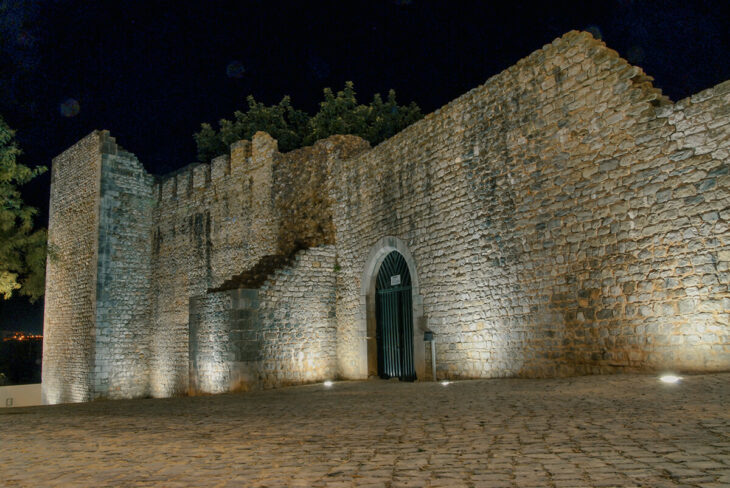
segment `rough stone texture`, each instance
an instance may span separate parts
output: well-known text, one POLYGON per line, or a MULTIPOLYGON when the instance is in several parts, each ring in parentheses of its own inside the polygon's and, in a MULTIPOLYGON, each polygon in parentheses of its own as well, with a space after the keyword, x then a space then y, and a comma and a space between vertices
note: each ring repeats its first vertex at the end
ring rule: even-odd
POLYGON ((152 187, 153 180, 134 156, 118 147, 111 138, 106 138, 102 151, 97 282, 96 301, 95 358, 93 397, 124 398, 147 396, 150 391, 149 364, 150 316, 151 232, 153 201, 152 187))
POLYGON ((308 147, 279 156, 274 167, 274 195, 276 211, 280 221, 278 241, 281 253, 288 254, 293 250, 312 247, 323 244, 334 244, 335 235, 332 219, 332 202, 329 189, 330 174, 341 166, 341 161, 371 148, 367 142, 357 137, 336 135, 318 142, 314 146, 308 147))
POLYGON ((149 392, 148 354, 150 309, 149 301, 152 193, 152 179, 133 155, 124 151, 106 131, 95 131, 53 161, 49 235, 49 242, 54 252, 47 265, 43 390, 44 402, 86 401, 96 397, 122 398, 144 396, 149 392))
POLYGON ((49 245, 55 252, 55 258, 48 257, 46 279, 42 377, 42 394, 44 402, 50 403, 88 401, 91 397, 94 345, 99 201, 102 133, 94 132, 53 160, 49 216, 49 245))
POLYGON ((231 379, 229 352, 230 348, 229 339, 234 326, 233 321, 239 318, 237 310, 233 308, 233 299, 238 294, 238 290, 213 293, 206 296, 191 299, 189 316, 190 322, 189 347, 190 355, 190 390, 211 393, 219 393, 228 390, 231 385, 231 379))
POLYGON ((210 293, 190 300, 190 320, 191 387, 195 392, 218 393, 226 391, 255 389, 332 379, 336 376, 335 265, 335 246, 321 246, 298 252, 292 265, 278 270, 258 289, 240 289, 210 293))
POLYGON ((190 297, 199 297, 272 256, 286 256, 299 248, 333 243, 331 206, 327 205, 326 169, 341 159, 369 147, 363 140, 350 136, 333 136, 310 147, 283 154, 278 153, 275 139, 262 132, 255 135, 252 142, 244 141, 232 145, 230 157, 223 156, 213 160, 211 165, 192 165, 174 174, 163 177, 158 187, 160 196, 154 212, 154 242, 152 255, 154 312, 151 352, 152 396, 167 396, 186 391, 188 386, 188 317, 190 297), (306 195, 321 195, 307 201, 306 195))
POLYGON ((262 341, 260 345, 262 380, 266 387, 334 379, 336 372, 336 328, 335 307, 336 289, 335 246, 321 246, 297 253, 294 266, 277 271, 268 282, 263 285, 259 292, 259 314, 261 322, 262 341))
POLYGON ((586 33, 570 32, 376 147, 354 136, 334 136, 308 147, 281 155, 274 140, 264 132, 232 145, 230 153, 207 164, 195 164, 152 182, 133 156, 107 144, 108 134, 96 132, 54 160, 49 238, 60 250, 59 262, 49 262, 44 373, 47 402, 83 400, 96 396, 169 396, 193 389, 207 391, 312 381, 333 376, 364 379, 375 364, 373 279, 382 253, 393 248, 405 255, 414 284, 413 306, 416 371, 430 371, 430 348, 419 339, 427 329, 435 333, 438 377, 546 376, 672 369, 708 372, 730 368, 730 80, 674 104, 651 85, 651 78, 586 33), (336 296, 334 318, 329 307, 336 296))
MULTIPOLYGON (((353 136, 334 136, 301 150, 278 154, 275 141, 265 133, 257 133, 252 142, 244 141, 232 145, 230 156, 217 158, 210 165, 196 164, 156 180, 147 174, 134 156, 122 150, 106 132, 95 133, 57 158, 54 167, 63 183, 55 183, 51 207, 65 210, 50 227, 50 241, 57 244, 70 269, 63 271, 50 262, 46 319, 48 386, 56 391, 73 386, 79 393, 49 396, 49 402, 86 400, 96 397, 119 398, 151 395, 161 397, 184 393, 189 389, 190 369, 189 299, 230 282, 254 269, 262 275, 261 282, 291 260, 295 250, 330 243, 324 251, 331 282, 335 283, 332 216, 327 184, 328 167, 337 165, 340 159, 370 148, 367 143, 353 136), (84 351, 73 356, 74 372, 67 365, 57 366, 72 352, 65 340, 84 351), (55 326, 71 316, 78 317, 73 329, 55 326), (85 268, 77 261, 68 261, 67 254, 97 266, 85 268), (75 206, 84 205, 89 216, 79 216, 75 206), (77 288, 84 286, 88 295, 86 304, 77 288), (86 177, 78 172, 97 168, 86 177), (76 184, 83 184, 84 191, 77 191, 76 184), (83 239, 84 250, 76 248, 83 239)), ((321 364, 322 345, 312 349, 317 359, 299 359, 301 351, 284 340, 280 350, 268 344, 268 351, 278 350, 274 363, 258 362, 251 380, 239 370, 233 383, 270 385, 335 375, 321 364), (288 364, 314 364, 312 371, 288 374, 280 365, 285 359, 288 364), (269 372, 259 378, 260 367, 269 372)), ((299 303, 302 313, 311 314, 313 341, 320 343, 319 294, 306 304, 296 296, 298 284, 281 296, 299 303)), ((310 259, 307 253, 297 258, 294 268, 310 269, 299 261, 310 259)), ((284 305, 271 306, 282 298, 269 297, 265 305, 284 310, 284 305)), ((319 270, 312 268, 312 276, 301 278, 317 283, 319 270)), ((333 332, 333 311, 328 310, 329 325, 333 332)), ((334 344, 334 332, 325 340, 334 344)), ((334 287, 324 293, 334 296, 334 287)))
POLYGON ((365 332, 359 319, 362 270, 371 247, 386 234, 405 240, 416 262, 427 325, 436 335, 439 373, 450 377, 545 376, 639 369, 721 370, 730 367, 728 328, 728 229, 730 122, 730 81, 673 105, 653 88, 644 74, 587 34, 571 32, 368 152, 351 159, 334 175, 333 194, 338 259, 343 271, 338 296, 338 358, 345 377, 363 377, 357 358, 365 332))

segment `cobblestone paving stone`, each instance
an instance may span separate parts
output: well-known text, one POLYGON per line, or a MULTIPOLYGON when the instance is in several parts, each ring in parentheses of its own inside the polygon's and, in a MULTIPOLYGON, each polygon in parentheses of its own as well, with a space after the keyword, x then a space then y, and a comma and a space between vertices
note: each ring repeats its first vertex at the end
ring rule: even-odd
POLYGON ((313 385, 258 392, 154 400, 116 401, 0 410, 0 487, 60 486, 91 487, 207 486, 216 487, 336 487, 347 486, 400 487, 730 487, 730 374, 686 376, 680 384, 664 385, 654 376, 627 375, 582 377, 545 380, 505 379, 455 382, 446 386, 436 383, 402 383, 391 381, 341 382, 330 388, 313 385))

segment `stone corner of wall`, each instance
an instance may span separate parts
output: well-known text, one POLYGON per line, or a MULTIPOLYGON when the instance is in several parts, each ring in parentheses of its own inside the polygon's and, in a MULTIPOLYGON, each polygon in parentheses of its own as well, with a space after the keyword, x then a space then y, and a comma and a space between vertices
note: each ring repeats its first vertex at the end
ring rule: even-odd
MULTIPOLYGON (((725 80, 715 85, 688 96, 676 102, 675 106, 677 110, 683 110, 691 105, 700 103, 712 99, 719 101, 721 104, 722 96, 723 95, 730 93, 730 80, 725 80)), ((730 97, 728 99, 730 102, 730 97)))
POLYGON ((116 164, 128 170, 130 170, 143 177, 148 185, 154 185, 157 181, 157 177, 154 175, 149 173, 134 153, 127 151, 114 142, 112 137, 110 142, 109 140, 102 142, 101 146, 102 148, 101 153, 102 157, 107 156, 113 157, 116 164), (108 150, 106 149, 113 146, 113 150, 108 150))
POLYGON ((108 130, 100 130, 102 131, 97 131, 99 135, 100 151, 102 154, 115 155, 119 154, 120 148, 116 143, 116 139, 112 136, 108 130))
POLYGON ((372 148, 368 141, 356 135, 333 135, 315 142, 312 147, 324 149, 328 153, 334 154, 338 157, 349 158, 366 151, 372 148))
POLYGON ((611 71, 616 77, 615 84, 624 83, 632 94, 631 100, 635 103, 648 102, 657 107, 669 105, 673 103, 660 89, 653 84, 654 78, 645 73, 641 67, 633 65, 615 50, 607 46, 604 41, 595 37, 591 32, 585 31, 571 30, 522 59, 506 70, 520 70, 525 65, 534 63, 541 64, 557 54, 561 54, 568 58, 568 64, 575 64, 584 62, 589 58, 597 69, 611 71))
POLYGON ((274 155, 279 153, 278 148, 278 141, 265 131, 258 131, 253 136, 251 141, 252 145, 252 157, 256 159, 260 158, 271 157, 274 155))
POLYGON ((252 140, 242 139, 232 143, 229 147, 229 151, 231 155, 235 154, 239 154, 243 157, 250 157, 252 149, 252 140))
POLYGON ((93 145, 91 146, 100 147, 102 139, 109 133, 105 130, 94 130, 77 141, 52 159, 52 163, 55 165, 59 162, 71 157, 70 155, 77 151, 82 150, 86 146, 93 145))

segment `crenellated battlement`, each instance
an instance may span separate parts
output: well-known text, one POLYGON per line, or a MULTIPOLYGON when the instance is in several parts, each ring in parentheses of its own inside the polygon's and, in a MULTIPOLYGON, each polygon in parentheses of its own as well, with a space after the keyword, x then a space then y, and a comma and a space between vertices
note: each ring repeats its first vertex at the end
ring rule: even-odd
POLYGON ((173 172, 157 177, 155 193, 158 205, 184 204, 184 199, 193 198, 196 193, 220 186, 230 179, 244 180, 251 176, 251 171, 265 163, 272 164, 275 157, 279 154, 276 148, 276 141, 267 134, 261 132, 254 135, 254 141, 240 140, 230 145, 229 154, 222 155, 212 159, 209 163, 193 163, 173 172))
POLYGON ((214 183, 220 181, 230 175, 231 170, 231 160, 230 155, 222 155, 215 158, 213 158, 210 164, 210 169, 211 179, 214 183))

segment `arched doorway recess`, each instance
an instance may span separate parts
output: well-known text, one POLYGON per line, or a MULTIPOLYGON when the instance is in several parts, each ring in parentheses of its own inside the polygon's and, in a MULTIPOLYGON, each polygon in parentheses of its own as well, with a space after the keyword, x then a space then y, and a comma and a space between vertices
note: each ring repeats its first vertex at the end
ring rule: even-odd
POLYGON ((419 279, 414 259, 404 241, 392 236, 382 238, 372 247, 363 271, 361 282, 360 305, 362 310, 359 320, 359 330, 363 340, 359 355, 362 375, 366 377, 372 377, 379 376, 378 365, 377 314, 377 279, 383 263, 388 255, 395 251, 400 255, 405 262, 410 280, 411 313, 412 361, 415 378, 425 378, 425 344, 423 339, 424 331, 427 329, 423 312, 423 302, 420 294, 419 279))

